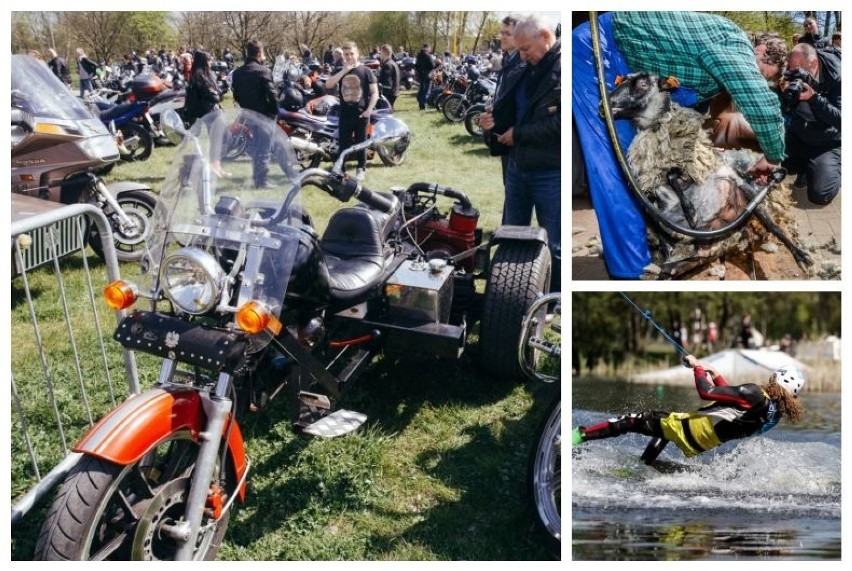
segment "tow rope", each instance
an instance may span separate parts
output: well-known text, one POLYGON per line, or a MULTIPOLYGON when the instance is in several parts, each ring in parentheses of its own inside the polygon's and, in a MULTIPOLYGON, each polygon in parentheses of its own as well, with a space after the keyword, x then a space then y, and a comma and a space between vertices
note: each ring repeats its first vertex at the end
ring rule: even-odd
POLYGON ((670 336, 651 316, 651 310, 643 310, 635 303, 623 292, 619 292, 632 307, 644 318, 659 331, 666 341, 670 343, 682 358, 688 356, 689 352, 670 336))

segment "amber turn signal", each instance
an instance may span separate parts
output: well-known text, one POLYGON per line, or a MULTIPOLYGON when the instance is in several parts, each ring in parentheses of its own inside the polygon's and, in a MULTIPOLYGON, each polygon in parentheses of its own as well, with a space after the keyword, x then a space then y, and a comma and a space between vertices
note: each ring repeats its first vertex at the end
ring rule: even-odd
POLYGON ((280 333, 282 326, 281 322, 272 315, 264 304, 256 301, 249 301, 238 309, 236 313, 236 321, 238 326, 244 331, 250 334, 256 334, 268 329, 274 336, 280 333))
POLYGON ((133 305, 138 297, 137 289, 132 283, 121 280, 117 280, 104 288, 104 297, 106 302, 109 307, 115 310, 123 310, 133 305))

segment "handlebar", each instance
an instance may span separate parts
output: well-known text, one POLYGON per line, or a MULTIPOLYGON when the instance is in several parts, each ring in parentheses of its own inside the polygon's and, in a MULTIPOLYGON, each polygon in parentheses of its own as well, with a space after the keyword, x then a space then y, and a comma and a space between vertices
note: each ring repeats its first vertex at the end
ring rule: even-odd
POLYGON ((364 187, 359 186, 354 195, 362 202, 367 205, 386 213, 392 212, 395 203, 379 193, 372 191, 364 187))
POLYGON ((458 200, 462 207, 467 209, 472 207, 470 200, 465 193, 450 187, 446 187, 435 184, 419 182, 409 186, 408 191, 417 193, 422 192, 436 193, 450 198, 458 200))

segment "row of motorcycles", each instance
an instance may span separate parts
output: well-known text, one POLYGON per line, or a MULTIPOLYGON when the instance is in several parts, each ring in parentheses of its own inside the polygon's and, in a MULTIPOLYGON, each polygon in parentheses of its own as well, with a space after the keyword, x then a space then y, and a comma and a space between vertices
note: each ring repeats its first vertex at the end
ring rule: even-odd
MULTIPOLYGON (((481 366, 496 379, 515 381, 527 374, 557 386, 561 313, 558 294, 548 295, 551 264, 546 234, 540 228, 501 226, 486 240, 478 223, 480 214, 462 190, 421 182, 387 192, 372 190, 343 173, 343 163, 359 150, 395 153, 411 136, 400 120, 377 122, 369 139, 339 153, 329 169, 299 165, 297 137, 289 137, 278 121, 242 109, 233 120, 249 133, 272 132, 272 145, 284 158, 269 176, 270 189, 254 189, 238 176, 220 179, 212 174, 211 133, 201 119, 189 130, 175 110, 166 110, 159 120, 164 133, 175 146, 175 157, 157 196, 147 188, 109 188, 91 171, 118 158, 114 139, 45 67, 28 56, 12 56, 12 191, 70 193, 67 181, 79 179, 86 192, 75 199, 101 201, 115 223, 116 243, 133 240, 142 275, 137 284, 121 279, 103 290, 107 305, 123 314, 113 338, 127 349, 152 355, 161 362, 156 384, 118 405, 73 447, 76 457, 47 513, 36 547, 37 560, 208 560, 216 556, 237 505, 245 502, 251 465, 239 425, 247 415, 267 411, 273 398, 286 398, 290 424, 304 434, 327 438, 346 435, 367 422, 366 415, 343 407, 348 389, 379 354, 407 358, 414 354, 458 360, 474 341, 481 366), (335 211, 321 236, 314 227, 303 193, 318 191, 348 205, 335 211), (153 202, 140 227, 122 200, 143 194, 153 202), (40 186, 28 187, 24 183, 38 164, 40 186), (59 167, 60 158, 75 166, 77 174, 59 167), (550 362, 550 376, 539 374, 550 362), (468 335, 477 326, 479 338, 468 335)), ((561 535, 561 450, 558 394, 540 429, 531 459, 529 484, 536 520, 557 557, 561 535)))
POLYGON ((156 73, 147 65, 142 73, 136 74, 132 71, 115 68, 115 72, 86 95, 83 100, 93 115, 99 118, 116 135, 121 161, 145 161, 151 156, 154 145, 169 145, 159 125, 160 114, 169 109, 182 113, 185 103, 185 88, 182 76, 169 68, 156 73))
MULTIPOLYGON (((160 114, 170 109, 182 114, 184 109, 186 83, 182 73, 173 66, 166 66, 157 69, 147 64, 137 71, 119 66, 103 67, 103 71, 93 81, 93 90, 85 96, 84 101, 94 115, 100 119, 115 134, 122 162, 143 161, 149 158, 155 145, 169 145, 159 125, 160 114)), ((233 66, 230 62, 216 61, 211 64, 211 69, 215 73, 220 92, 223 96, 230 90, 233 66)))
POLYGON ((479 114, 485 111, 493 98, 496 86, 496 76, 474 60, 456 65, 445 64, 435 69, 430 75, 431 84, 426 103, 442 113, 447 120, 455 123, 463 122, 466 130, 471 136, 482 137, 482 130, 479 124, 479 114))
MULTIPOLYGON (((339 98, 335 95, 325 93, 324 81, 327 77, 302 64, 290 62, 279 56, 273 69, 273 77, 279 92, 279 106, 277 124, 289 137, 296 152, 296 160, 304 168, 316 168, 323 162, 333 162, 340 156, 339 139, 339 98), (302 84, 302 77, 313 76, 313 85, 309 88, 302 84)), ((393 109, 385 97, 381 95, 368 124, 368 138, 376 131, 393 131, 401 134, 392 145, 380 145, 374 150, 368 150, 368 161, 377 155, 386 166, 397 166, 404 163, 410 142, 410 132, 407 126, 393 114, 393 109)), ((253 134, 240 120, 230 125, 225 138, 223 158, 232 161, 245 153, 251 153, 253 134)))

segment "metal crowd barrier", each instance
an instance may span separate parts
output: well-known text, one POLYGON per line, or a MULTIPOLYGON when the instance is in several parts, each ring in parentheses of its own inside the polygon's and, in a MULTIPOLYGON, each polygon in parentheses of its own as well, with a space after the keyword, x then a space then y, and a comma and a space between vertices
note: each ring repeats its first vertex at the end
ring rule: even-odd
MULTIPOLYGON (((89 224, 95 224, 102 238, 108 281, 119 279, 120 273, 109 224, 101 209, 89 204, 57 205, 45 201, 12 195, 13 220, 11 226, 13 275, 20 278, 23 294, 16 297, 20 304, 26 302, 33 333, 32 337, 12 339, 12 349, 34 343, 37 347, 38 363, 27 362, 27 375, 16 369, 14 355, 11 376, 12 410, 12 429, 21 431, 17 446, 13 443, 13 456, 25 449, 32 472, 21 482, 13 483, 13 489, 32 485, 12 506, 12 525, 21 520, 37 501, 63 480, 81 456, 69 451, 68 432, 83 429, 96 421, 93 408, 115 407, 117 397, 113 385, 113 376, 118 374, 116 364, 109 365, 108 349, 104 341, 104 331, 109 335, 113 328, 101 324, 101 314, 106 310, 99 293, 106 284, 94 284, 85 254, 80 257, 85 280, 86 307, 91 309, 92 322, 84 325, 90 330, 94 326, 100 357, 82 362, 78 350, 81 345, 78 323, 73 323, 67 289, 59 259, 77 252, 84 253, 86 246, 85 236, 89 224), (35 295, 31 289, 31 276, 35 268, 52 264, 54 285, 47 291, 41 278, 41 288, 35 295), (39 299, 60 300, 61 315, 49 315, 47 319, 39 319, 39 299), (59 387, 79 404, 84 412, 75 417, 56 400, 59 387), (41 398, 49 402, 54 425, 43 419, 28 418, 26 411, 47 406, 41 398), (106 391, 96 391, 101 402, 93 402, 86 385, 94 383, 106 383, 106 391), (71 359, 58 352, 60 347, 71 354, 71 359), (54 462, 59 453, 65 456, 60 462, 54 462)), ((134 353, 123 350, 123 363, 127 396, 139 392, 138 372, 134 353)), ((37 269, 43 279, 47 269, 37 269)), ((92 345, 87 330, 86 346, 92 345)), ((122 312, 116 312, 116 319, 122 318, 122 312)))

